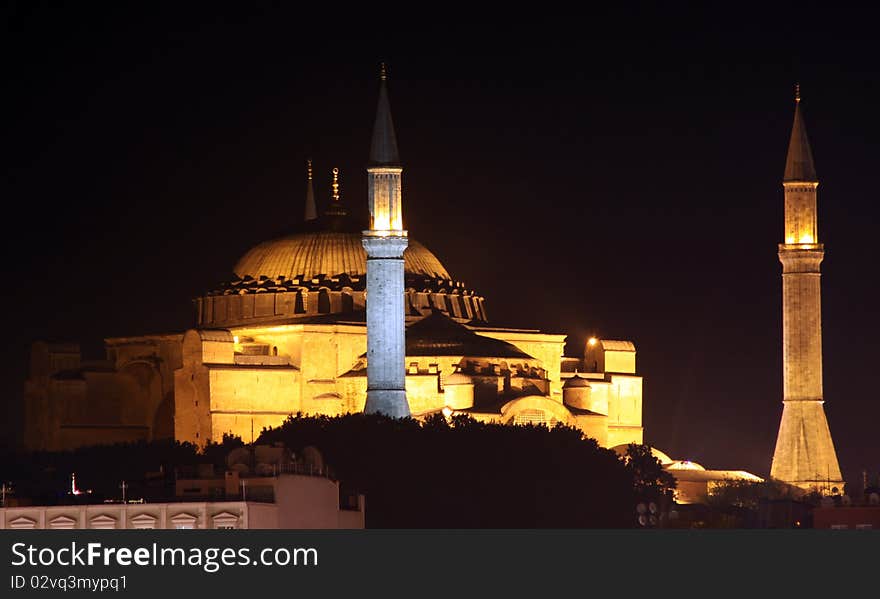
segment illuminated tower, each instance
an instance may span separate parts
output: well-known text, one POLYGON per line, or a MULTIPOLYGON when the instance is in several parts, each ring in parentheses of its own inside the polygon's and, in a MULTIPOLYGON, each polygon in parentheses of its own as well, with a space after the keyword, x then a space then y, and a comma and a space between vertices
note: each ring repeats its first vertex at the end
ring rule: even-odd
POLYGON ((409 243, 402 222, 401 167, 386 86, 385 64, 381 68, 379 98, 372 139, 368 171, 370 229, 363 232, 362 242, 367 254, 366 316, 367 320, 367 393, 365 412, 370 413, 380 412, 393 417, 408 417, 410 412, 405 390, 405 364, 404 251, 409 243))
POLYGON ((785 239, 778 252, 783 268, 783 373, 784 390, 783 411, 771 468, 771 477, 808 490, 817 489, 826 494, 842 490, 843 483, 824 409, 822 374, 820 272, 825 249, 818 239, 816 196, 818 183, 800 106, 800 93, 797 89, 795 113, 783 180, 785 200, 785 239))

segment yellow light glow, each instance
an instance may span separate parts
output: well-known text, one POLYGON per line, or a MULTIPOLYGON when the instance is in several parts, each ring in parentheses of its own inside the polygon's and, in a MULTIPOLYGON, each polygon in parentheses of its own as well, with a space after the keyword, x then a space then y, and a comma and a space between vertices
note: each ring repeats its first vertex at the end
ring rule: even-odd
POLYGON ((799 243, 802 244, 812 244, 814 243, 814 239, 812 235, 810 234, 803 234, 800 238, 799 243))
POLYGON ((787 236, 785 242, 787 244, 794 244, 795 240, 794 241, 794 236, 787 236))
POLYGON ((596 345, 598 341, 597 338, 593 337, 591 337, 590 339, 589 337, 588 343, 590 346, 594 346, 596 345))
POLYGON ((442 413, 445 418, 448 419, 450 418, 453 412, 453 410, 447 406, 442 409, 442 413))
POLYGON ((239 338, 236 334, 236 336, 233 336, 233 342, 236 344, 240 343, 239 342, 239 338))

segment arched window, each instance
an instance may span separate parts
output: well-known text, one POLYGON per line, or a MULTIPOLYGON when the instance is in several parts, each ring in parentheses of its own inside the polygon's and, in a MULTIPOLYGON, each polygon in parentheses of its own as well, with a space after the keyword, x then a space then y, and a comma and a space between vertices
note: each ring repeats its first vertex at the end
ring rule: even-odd
POLYGON ((299 291, 296 295, 294 311, 295 314, 304 314, 307 312, 306 307, 306 297, 304 294, 308 292, 299 291))
POLYGON ((318 302, 318 313, 330 313, 331 309, 330 306, 330 302, 329 291, 326 289, 322 289, 319 291, 318 302))
POLYGON ((341 306, 342 312, 350 312, 354 311, 354 302, 353 295, 349 292, 341 292, 341 306))

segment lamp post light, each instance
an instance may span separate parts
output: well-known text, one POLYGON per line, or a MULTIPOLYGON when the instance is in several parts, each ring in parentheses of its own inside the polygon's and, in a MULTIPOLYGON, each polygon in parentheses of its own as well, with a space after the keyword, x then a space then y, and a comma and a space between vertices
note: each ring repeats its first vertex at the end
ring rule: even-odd
POLYGON ((640 526, 644 528, 656 528, 661 524, 664 519, 664 514, 661 513, 657 503, 652 501, 648 503, 641 502, 636 505, 637 520, 640 526))

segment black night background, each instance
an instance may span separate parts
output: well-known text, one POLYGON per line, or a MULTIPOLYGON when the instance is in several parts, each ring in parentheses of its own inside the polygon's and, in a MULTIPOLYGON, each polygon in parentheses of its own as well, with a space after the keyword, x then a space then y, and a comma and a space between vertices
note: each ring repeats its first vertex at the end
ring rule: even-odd
POLYGON ((578 355, 588 335, 633 340, 644 385, 645 442, 673 456, 721 469, 743 469, 767 477, 782 409, 781 268, 776 253, 783 226, 782 174, 794 109, 794 84, 800 82, 806 123, 819 177, 819 235, 826 248, 822 279, 825 408, 845 480, 860 489, 862 469, 880 472, 880 411, 875 374, 880 339, 876 162, 878 150, 876 16, 855 8, 830 10, 797 3, 779 5, 775 13, 742 7, 623 8, 575 14, 494 14, 425 12, 379 24, 377 14, 308 13, 299 8, 262 10, 245 3, 231 11, 109 4, 8 2, 5 21, 5 178, 4 205, 5 353, 1 378, 7 443, 20 433, 18 406, 27 372, 28 345, 35 340, 77 341, 98 358, 103 337, 181 331, 194 325, 192 299, 226 279, 235 261, 249 248, 302 220, 306 158, 314 159, 318 202, 328 200, 331 168, 341 168, 342 198, 349 210, 366 213, 366 161, 381 61, 388 62, 390 96, 404 168, 404 220, 410 235, 432 249, 453 275, 486 296, 490 322, 569 334, 567 355, 578 355))

